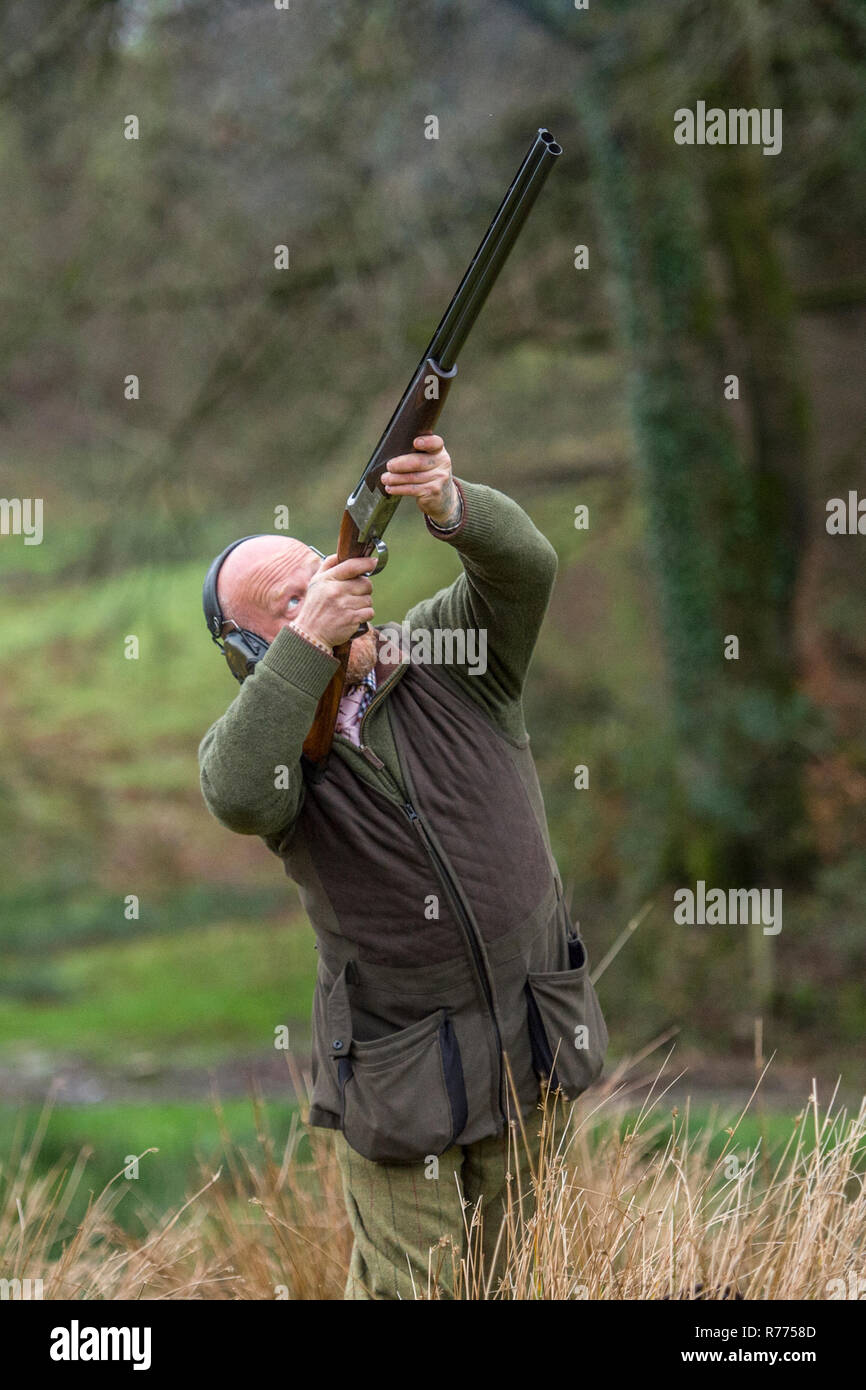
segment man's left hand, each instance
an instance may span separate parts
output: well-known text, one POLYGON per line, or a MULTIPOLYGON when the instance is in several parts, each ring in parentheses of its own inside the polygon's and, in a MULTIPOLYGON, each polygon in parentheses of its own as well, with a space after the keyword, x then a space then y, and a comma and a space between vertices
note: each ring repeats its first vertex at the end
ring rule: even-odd
POLYGON ((388 462, 387 469, 382 476, 382 483, 390 496, 414 496, 420 509, 435 525, 446 527, 457 521, 461 507, 460 496, 453 481, 450 457, 440 436, 434 434, 416 437, 413 442, 416 452, 395 457, 388 462))

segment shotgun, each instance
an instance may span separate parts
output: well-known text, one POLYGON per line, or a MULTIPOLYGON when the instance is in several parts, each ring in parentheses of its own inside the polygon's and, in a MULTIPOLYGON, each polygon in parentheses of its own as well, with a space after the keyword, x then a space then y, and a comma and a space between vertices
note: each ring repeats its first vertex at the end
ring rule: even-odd
MULTIPOLYGON (((346 503, 336 551, 339 561, 358 556, 375 556, 374 575, 384 568, 388 552, 382 536, 401 499, 388 496, 380 482, 390 459, 411 451, 415 437, 433 432, 457 369, 456 359, 562 147, 544 127, 537 134, 473 258, 357 484, 346 503)), ((322 698, 302 749, 306 774, 316 781, 324 774, 346 677, 346 669, 352 640, 367 628, 365 623, 353 637, 333 650, 340 664, 322 698)))

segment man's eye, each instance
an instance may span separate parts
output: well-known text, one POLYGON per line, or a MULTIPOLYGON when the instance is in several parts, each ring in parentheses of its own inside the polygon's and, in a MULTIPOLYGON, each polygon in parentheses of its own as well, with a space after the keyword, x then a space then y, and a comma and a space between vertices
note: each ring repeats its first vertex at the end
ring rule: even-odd
POLYGON ((299 596, 293 596, 288 601, 288 608, 292 608, 298 606, 301 600, 299 596))

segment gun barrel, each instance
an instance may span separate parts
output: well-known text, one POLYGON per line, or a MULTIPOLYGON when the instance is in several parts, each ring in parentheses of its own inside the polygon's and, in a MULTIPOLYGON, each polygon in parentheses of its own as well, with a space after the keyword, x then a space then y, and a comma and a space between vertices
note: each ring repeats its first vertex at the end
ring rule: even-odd
MULTIPOLYGON (((515 211, 520 207, 528 189, 537 177, 540 166, 551 163, 550 149, 555 146, 555 154, 560 150, 549 130, 540 128, 477 249, 454 295, 432 337, 424 356, 440 361, 442 349, 453 338, 455 329, 469 303, 473 302, 480 287, 486 283, 489 289, 493 282, 490 272, 491 263, 497 258, 500 268, 504 257, 499 254, 507 237, 509 250, 519 228, 510 236, 509 231, 515 211)), ((485 295, 478 301, 477 314, 485 295)), ((527 214, 534 196, 526 209, 527 214)))
POLYGON ((428 355, 434 358, 442 369, 447 371, 455 364, 457 357, 541 190, 562 148, 553 139, 542 143, 542 153, 526 181, 508 205, 501 226, 497 226, 489 248, 481 259, 481 266, 467 287, 456 295, 428 355))
MULTIPOLYGON (((362 495, 362 489, 375 487, 376 474, 384 468, 382 452, 405 408, 421 366, 430 358, 437 363, 443 373, 450 373, 458 353, 470 331, 555 161, 562 149, 549 130, 540 128, 473 257, 409 385, 397 405, 347 505, 354 506, 362 495)), ((392 512, 397 501, 390 504, 392 512)))

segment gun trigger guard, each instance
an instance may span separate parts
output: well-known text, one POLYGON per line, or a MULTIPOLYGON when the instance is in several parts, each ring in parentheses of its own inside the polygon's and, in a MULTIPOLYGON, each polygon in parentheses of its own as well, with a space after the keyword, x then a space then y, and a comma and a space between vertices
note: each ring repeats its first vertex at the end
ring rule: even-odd
POLYGON ((388 559, 388 548, 386 543, 381 538, 375 537, 372 543, 373 547, 372 554, 377 557, 377 563, 374 569, 368 572, 372 576, 376 575, 384 569, 388 559))

